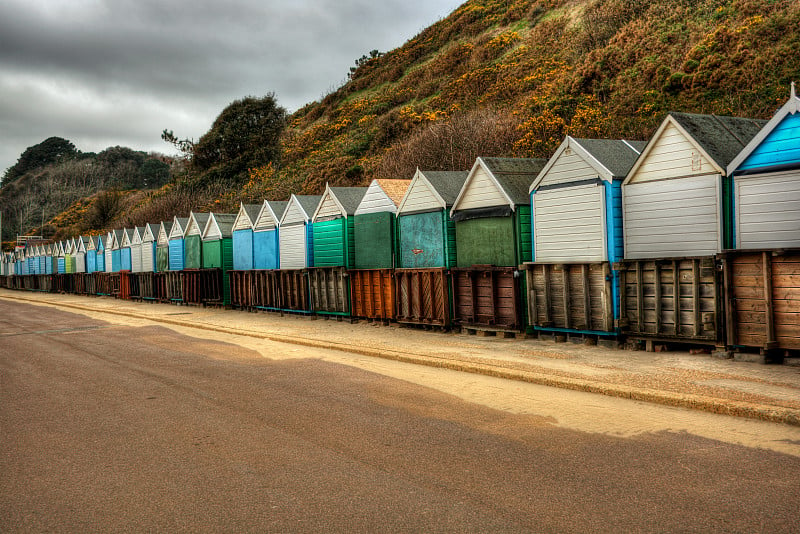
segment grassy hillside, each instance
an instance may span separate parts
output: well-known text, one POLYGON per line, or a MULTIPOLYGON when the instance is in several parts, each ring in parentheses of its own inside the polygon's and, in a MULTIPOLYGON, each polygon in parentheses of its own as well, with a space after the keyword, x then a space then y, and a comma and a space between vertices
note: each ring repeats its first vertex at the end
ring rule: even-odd
POLYGON ((374 178, 410 178, 417 166, 430 170, 469 169, 477 156, 549 157, 565 135, 638 139, 647 139, 669 110, 767 118, 787 99, 791 80, 800 80, 800 2, 793 0, 608 0, 471 0, 397 49, 362 62, 341 88, 293 113, 281 139, 280 165, 251 168, 248 182, 237 188, 196 189, 190 176, 136 201, 112 222, 115 227, 153 222, 195 209, 236 211, 239 201, 284 200, 292 193, 320 193, 326 181, 334 185, 364 185, 374 178))
POLYGON ((548 157, 566 135, 646 139, 669 110, 674 110, 767 118, 787 99, 790 80, 800 79, 800 31, 800 3, 792 1, 747 0, 727 1, 649 0, 539 1, 472 0, 397 49, 362 64, 347 83, 338 90, 296 112, 283 139, 282 168, 257 169, 243 194, 229 194, 224 204, 239 198, 285 198, 289 192, 319 192, 327 181, 336 184, 362 184, 375 177, 410 177, 416 165, 430 169, 468 169, 477 155, 495 155, 548 157))

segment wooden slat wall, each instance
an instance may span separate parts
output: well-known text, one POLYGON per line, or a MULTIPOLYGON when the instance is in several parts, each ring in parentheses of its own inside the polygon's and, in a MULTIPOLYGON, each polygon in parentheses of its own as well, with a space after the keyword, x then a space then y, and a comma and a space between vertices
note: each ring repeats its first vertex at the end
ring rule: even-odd
POLYGON ((279 270, 280 286, 280 309, 288 311, 308 312, 311 311, 307 274, 307 270, 279 270))
POLYGON ((401 269, 395 270, 396 297, 396 317, 398 322, 405 323, 444 326, 449 326, 451 321, 449 279, 448 271, 443 268, 432 268, 430 269, 401 269))
POLYGON ((495 330, 520 331, 523 327, 520 300, 520 279, 514 276, 515 268, 505 267, 475 266, 477 267, 452 269, 454 323, 466 327, 481 327, 495 330))
POLYGON ((729 346, 746 346, 767 349, 800 349, 800 250, 785 251, 749 251, 731 252, 724 254, 725 282, 728 304, 726 317, 729 346))
POLYGON ((308 269, 309 285, 311 300, 311 308, 316 313, 327 314, 350 315, 349 284, 347 280, 347 270, 342 267, 321 267, 308 269))
POLYGON ((594 263, 568 264, 531 263, 525 265, 527 287, 528 321, 531 326, 543 328, 557 328, 584 331, 614 332, 614 324, 611 273, 610 264, 606 262, 594 263))
POLYGON ((710 342, 722 341, 722 298, 720 294, 721 279, 712 256, 705 257, 647 260, 626 260, 613 266, 620 271, 620 325, 622 334, 644 337, 670 339, 689 342, 693 341, 710 342))
POLYGON ((349 271, 351 286, 351 292, 352 312, 353 316, 374 319, 387 320, 395 318, 395 283, 392 269, 373 269, 369 270, 357 270, 349 271))

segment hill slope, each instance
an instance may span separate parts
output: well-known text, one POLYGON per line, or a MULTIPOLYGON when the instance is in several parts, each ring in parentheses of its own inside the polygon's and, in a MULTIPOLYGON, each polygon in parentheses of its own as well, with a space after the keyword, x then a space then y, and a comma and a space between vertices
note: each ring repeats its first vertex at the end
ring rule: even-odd
MULTIPOLYGON (((549 157, 565 136, 647 139, 669 110, 767 118, 787 99, 790 81, 800 79, 800 3, 793 0, 545 0, 470 0, 396 50, 362 59, 343 87, 293 113, 281 139, 280 165, 254 168, 243 187, 198 187, 190 175, 181 177, 154 193, 134 199, 108 227, 139 225, 195 210, 237 211, 239 201, 285 200, 292 193, 320 193, 326 181, 334 185, 365 185, 373 178, 410 178, 417 166, 430 170, 468 170, 477 156, 549 157)), ((73 220, 78 214, 71 212, 60 219, 73 220)))

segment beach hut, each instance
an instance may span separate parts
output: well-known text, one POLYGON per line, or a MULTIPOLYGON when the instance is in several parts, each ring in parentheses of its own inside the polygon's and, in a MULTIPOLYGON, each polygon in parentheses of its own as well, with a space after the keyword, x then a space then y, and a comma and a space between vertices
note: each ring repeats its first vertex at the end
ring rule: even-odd
POLYGON ((156 244, 160 228, 160 225, 149 223, 143 227, 141 234, 141 266, 142 272, 156 272, 156 244))
POLYGON ((422 171, 418 168, 398 209, 398 259, 397 266, 401 268, 425 268, 452 267, 456 266, 455 225, 449 213, 470 172, 465 171, 422 171))
POLYGON ((53 274, 54 272, 53 243, 49 243, 44 245, 44 255, 45 257, 44 274, 53 274))
POLYGON ((185 232, 189 219, 176 217, 173 218, 171 230, 169 236, 169 270, 174 271, 180 271, 184 269, 185 261, 185 232))
POLYGON ((681 113, 670 113, 657 130, 632 168, 622 185, 624 221, 624 258, 631 259, 708 256, 730 247, 732 239, 731 208, 725 193, 730 187, 726 168, 766 123, 752 119, 681 113))
POLYGON ((397 209, 409 185, 411 180, 376 179, 372 181, 354 213, 353 220, 354 257, 353 262, 354 270, 349 271, 351 296, 352 316, 386 320, 395 318, 395 289, 393 271, 395 260, 397 242, 396 235, 396 219, 397 209))
POLYGON ((449 268, 456 266, 456 251, 455 224, 449 212, 470 173, 466 171, 424 171, 417 169, 403 199, 398 207, 397 220, 398 244, 396 254, 395 284, 397 288, 396 311, 396 320, 401 323, 449 326, 452 316, 449 268))
POLYGON ((262 206, 261 204, 248 204, 240 203, 240 208, 233 226, 233 270, 253 270, 253 225, 262 206))
POLYGON ((398 208, 412 180, 392 179, 375 179, 371 183, 354 212, 353 223, 354 254, 353 269, 391 269, 395 266, 396 232, 395 222, 398 208))
POLYGON ((130 250, 131 248, 131 271, 135 273, 142 272, 142 238, 145 228, 143 227, 135 227, 132 232, 130 250))
POLYGON ((91 274, 97 271, 97 246, 98 236, 89 236, 87 240, 86 247, 86 272, 91 274))
POLYGON ((131 248, 133 237, 133 229, 126 228, 121 231, 120 244, 119 248, 120 252, 120 270, 132 271, 132 253, 131 248))
POLYGON ((112 248, 114 237, 113 231, 110 231, 105 234, 104 245, 104 258, 105 272, 108 273, 114 272, 112 270, 113 266, 112 257, 112 248))
POLYGON ((37 274, 46 274, 46 262, 47 260, 45 252, 45 244, 41 244, 36 247, 37 263, 38 265, 37 270, 37 274))
POLYGON ((75 246, 73 250, 73 255, 75 259, 75 273, 87 273, 87 263, 86 259, 87 253, 88 237, 84 236, 78 236, 75 240, 75 246))
POLYGON ((314 265, 312 242, 313 226, 310 220, 322 197, 318 195, 292 195, 280 221, 279 230, 280 270, 303 269, 314 265))
POLYGON ((313 247, 314 267, 340 267, 353 268, 355 256, 354 229, 354 218, 355 212, 367 191, 367 187, 331 187, 326 183, 326 189, 312 217, 313 229, 313 235, 312 239, 313 247))
POLYGON ((312 310, 316 313, 342 315, 350 315, 350 285, 347 279, 347 269, 353 268, 355 256, 354 227, 354 217, 355 211, 367 191, 367 187, 331 187, 326 183, 326 189, 312 217, 313 231, 312 237, 314 266, 308 271, 312 310))
POLYGON ((268 270, 280 268, 279 223, 289 203, 285 201, 272 201, 266 200, 262 205, 253 224, 253 269, 268 270))
POLYGON ((531 185, 530 190, 533 219, 533 263, 525 263, 529 325, 537 330, 609 334, 616 332, 614 320, 618 317, 618 278, 611 264, 623 258, 621 184, 647 143, 639 141, 582 139, 567 137, 531 185))
POLYGON ((100 235, 96 237, 96 262, 95 264, 96 272, 101 273, 106 272, 106 251, 107 235, 100 235))
POLYGON ((165 272, 169 270, 169 236, 171 232, 173 223, 172 221, 164 221, 160 223, 156 243, 156 267, 158 272, 165 272))
POLYGON ((202 269, 220 269, 222 274, 221 287, 212 288, 210 284, 206 283, 205 301, 220 301, 226 305, 230 305, 230 294, 229 271, 233 269, 233 226, 237 216, 236 214, 211 213, 203 230, 202 237, 203 242, 202 251, 202 269))
POLYGON ((773 116, 728 165, 726 171, 733 181, 732 194, 735 214, 734 219, 735 249, 759 249, 800 247, 800 100, 792 83, 790 98, 773 116))
POLYGON ((200 213, 190 212, 184 235, 184 269, 198 269, 202 268, 203 259, 202 256, 202 233, 209 219, 209 213, 200 213))
POLYGON ((57 264, 56 274, 67 274, 66 265, 65 242, 63 241, 57 242, 57 247, 55 256, 57 260, 56 266, 57 264))
POLYGON ((752 119, 682 113, 670 113, 661 124, 640 155, 622 184, 624 261, 617 264, 620 275, 620 331, 632 338, 650 340, 657 339, 709 344, 722 343, 722 325, 719 275, 715 268, 714 255, 731 246, 733 240, 732 209, 730 198, 731 181, 727 175, 727 167, 766 123, 752 119))
POLYGON ((116 273, 122 270, 122 262, 123 256, 122 252, 124 235, 124 231, 120 229, 112 230, 111 247, 112 272, 116 273))
POLYGON ((519 331, 524 327, 524 312, 522 304, 522 285, 518 276, 517 267, 524 262, 531 260, 531 216, 529 187, 548 161, 542 159, 520 158, 486 158, 478 157, 449 213, 455 222, 456 238, 456 265, 452 277, 455 321, 463 326, 476 326, 490 330, 519 331))
POLYGON ((64 241, 64 249, 65 271, 66 274, 70 274, 75 272, 75 259, 73 255, 73 250, 75 247, 75 242, 74 238, 69 238, 64 241))

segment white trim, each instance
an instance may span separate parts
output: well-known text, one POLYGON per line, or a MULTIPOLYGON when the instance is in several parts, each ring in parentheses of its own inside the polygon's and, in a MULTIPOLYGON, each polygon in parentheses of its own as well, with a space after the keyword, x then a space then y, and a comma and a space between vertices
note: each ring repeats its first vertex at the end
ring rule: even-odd
MULTIPOLYGON (((697 142, 671 115, 668 115, 648 142, 645 148, 642 152, 625 178, 622 184, 623 188, 630 182, 653 148, 664 131, 670 124, 674 126, 689 143, 696 148, 715 170, 717 174, 725 175, 726 170, 720 167, 697 142)), ((685 176, 676 176, 669 179, 687 177, 685 176)))
POLYGON ((783 120, 786 116, 800 112, 800 98, 793 94, 790 98, 775 114, 768 122, 729 164, 727 168, 727 172, 730 177, 738 168, 783 120))
POLYGON ((446 209, 446 203, 437 190, 432 185, 429 180, 425 177, 423 172, 417 167, 415 174, 410 183, 405 194, 398 207, 397 212, 398 217, 404 210, 405 204, 417 182, 418 181, 424 181, 428 188, 433 194, 437 201, 439 202, 441 209, 446 209))
POLYGON ((451 218, 457 210, 458 205, 476 173, 478 168, 482 168, 486 172, 497 188, 506 199, 510 207, 515 210, 515 204, 508 194, 485 163, 483 161, 481 157, 478 157, 472 167, 467 178, 460 191, 450 211, 451 218))
POLYGON ((326 187, 325 192, 319 202, 311 218, 311 222, 316 222, 317 216, 321 207, 325 204, 326 198, 330 196, 339 210, 342 218, 347 218, 347 212, 331 189, 328 183, 326 181, 326 187))
POLYGON ((614 176, 612 172, 608 169, 587 150, 573 137, 568 135, 534 180, 529 189, 528 194, 532 193, 541 183, 563 153, 568 147, 575 152, 589 165, 596 171, 600 177, 609 182, 613 181, 614 176))
POLYGON ((281 218, 279 226, 281 226, 284 224, 286 216, 291 211, 292 203, 296 204, 299 210, 303 215, 304 218, 303 221, 304 224, 309 224, 310 218, 305 210, 302 205, 297 198, 295 194, 291 194, 289 202, 281 218))

